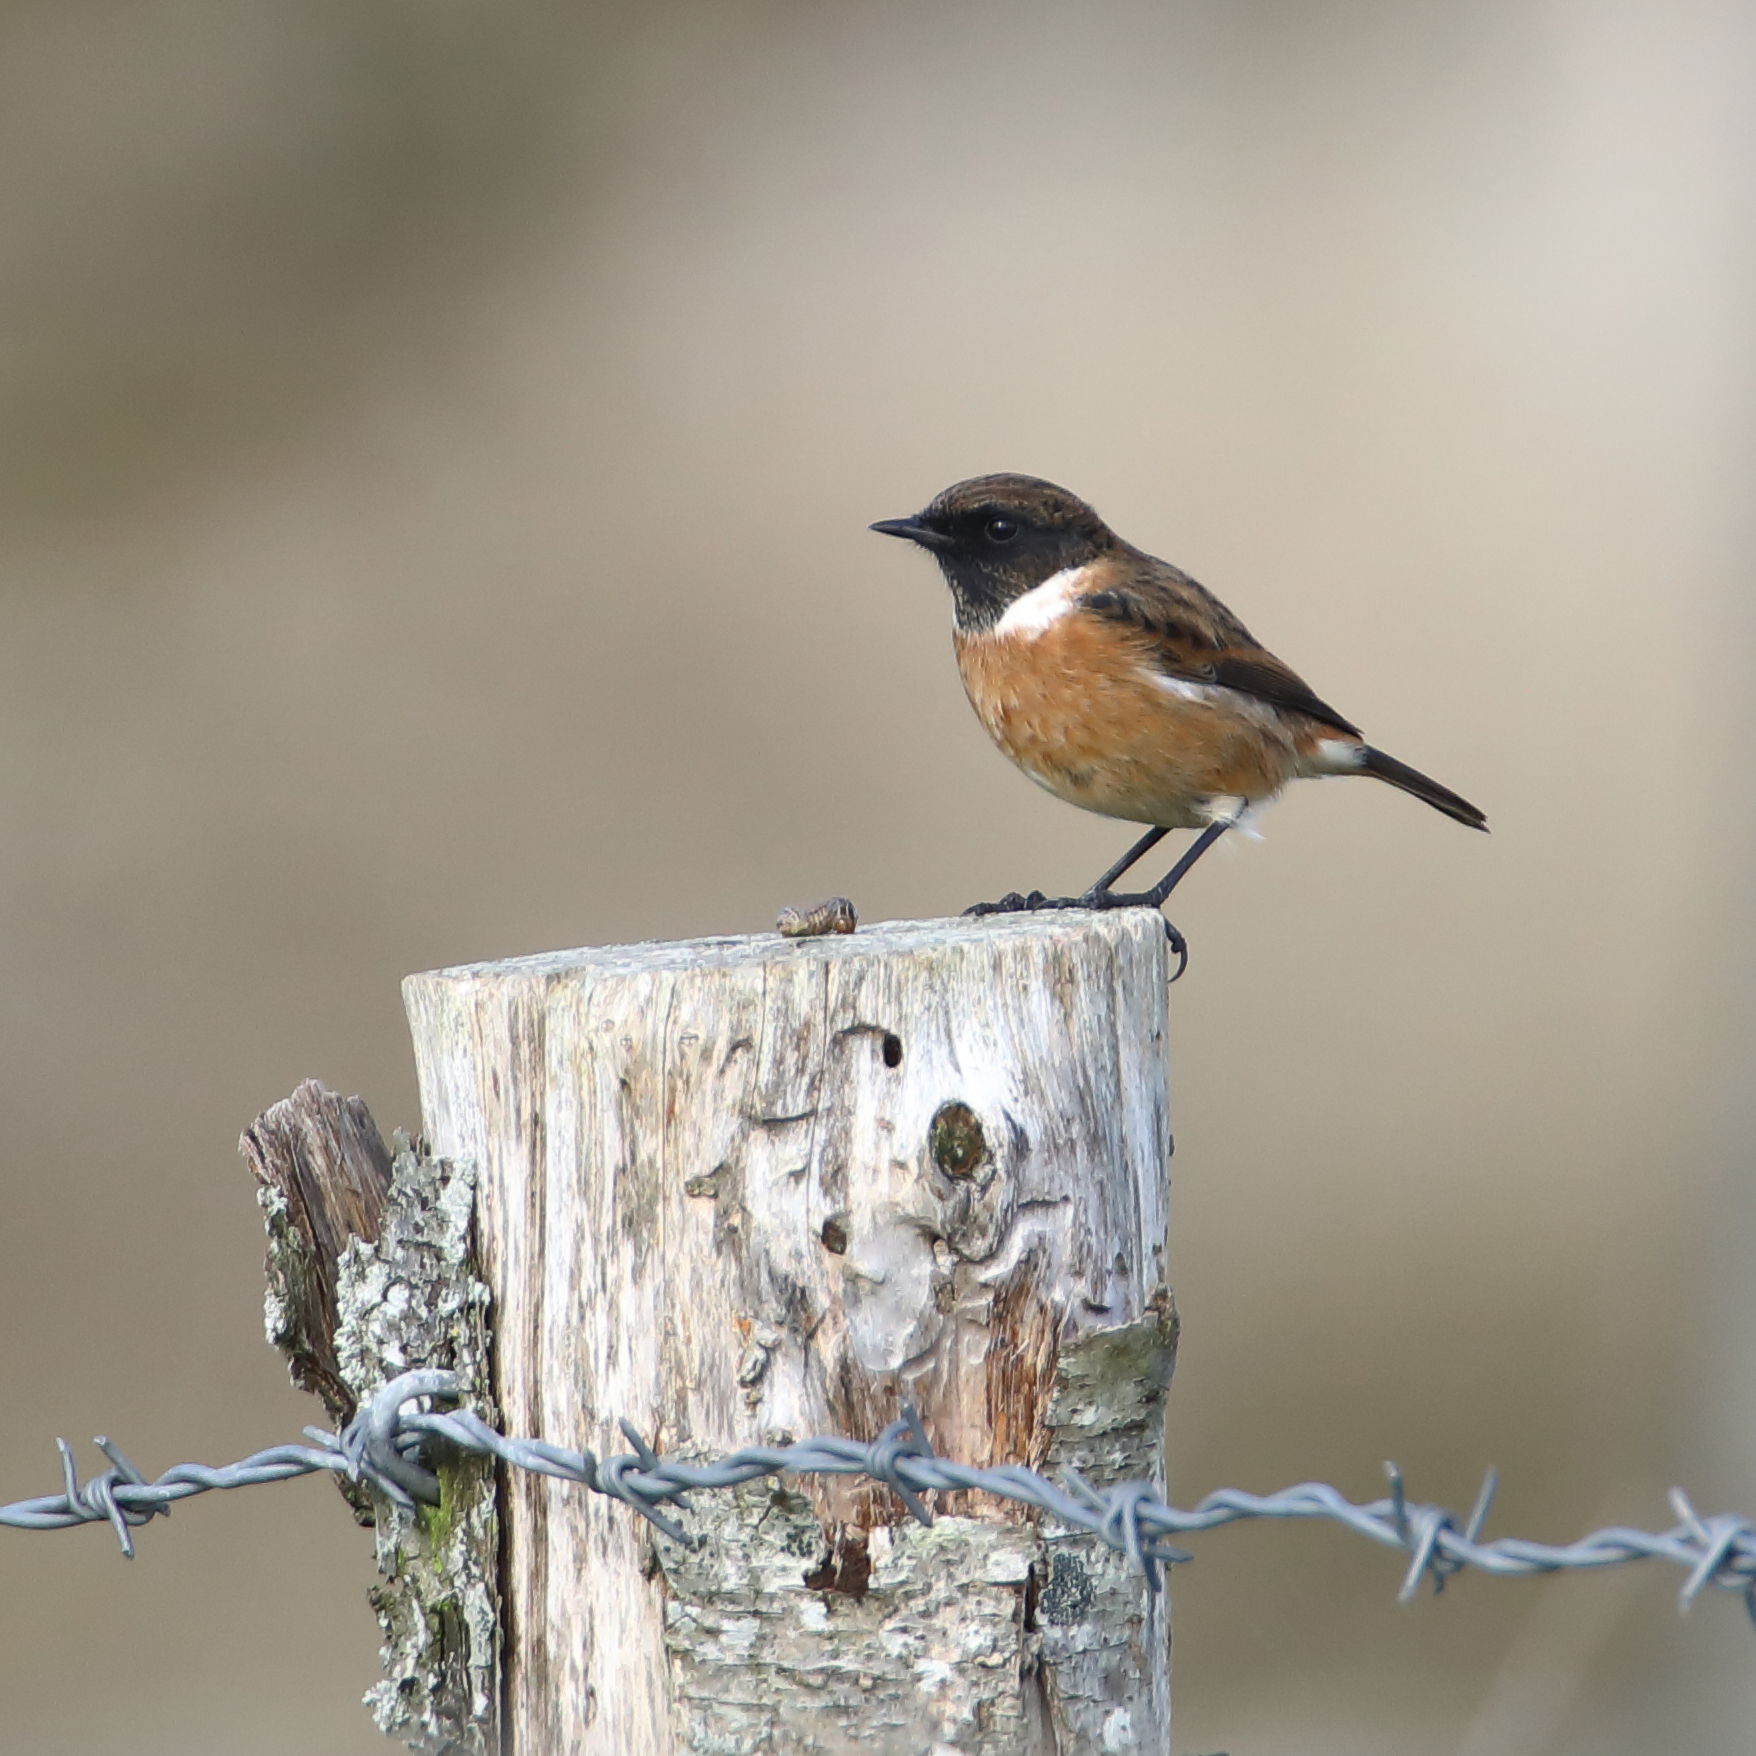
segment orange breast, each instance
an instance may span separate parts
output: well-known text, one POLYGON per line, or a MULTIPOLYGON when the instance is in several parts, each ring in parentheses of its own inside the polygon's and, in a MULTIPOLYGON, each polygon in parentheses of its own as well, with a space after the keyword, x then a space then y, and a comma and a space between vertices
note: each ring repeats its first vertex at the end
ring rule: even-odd
POLYGON ((1004 753, 1041 785, 1068 802, 1107 816, 1165 827, 1198 827, 1210 821, 1209 801, 1220 797, 1267 798, 1300 771, 1299 732, 1273 708, 1227 688, 1158 681, 1132 632, 1075 611, 1030 634, 957 631, 954 644, 966 692, 983 724, 1004 753))

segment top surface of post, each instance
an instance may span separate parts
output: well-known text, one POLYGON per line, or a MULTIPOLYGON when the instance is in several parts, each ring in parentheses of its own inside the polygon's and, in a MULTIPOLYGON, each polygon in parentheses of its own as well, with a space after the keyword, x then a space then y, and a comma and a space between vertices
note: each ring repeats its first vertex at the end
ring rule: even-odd
POLYGON ((854 933, 791 938, 772 932, 575 948, 451 966, 409 977, 409 981, 458 981, 507 976, 546 977, 585 974, 622 975, 670 969, 730 968, 757 963, 832 963, 872 956, 937 950, 985 941, 1012 946, 1027 941, 1074 945, 1095 940, 1111 944, 1136 943, 1146 934, 1164 943, 1162 916, 1142 908, 1110 911, 1052 910, 984 918, 952 917, 862 924, 854 933))

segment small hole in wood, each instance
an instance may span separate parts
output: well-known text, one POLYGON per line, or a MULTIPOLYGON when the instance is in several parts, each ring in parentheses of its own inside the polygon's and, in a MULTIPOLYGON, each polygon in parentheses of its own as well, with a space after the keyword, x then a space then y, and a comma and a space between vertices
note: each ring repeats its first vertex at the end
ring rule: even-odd
POLYGON ((900 1066, 903 1056, 903 1047, 901 1039, 893 1033, 886 1033, 883 1037, 881 1050, 883 1062, 886 1067, 893 1069, 900 1066))
POLYGON ((820 1238, 824 1248, 832 1254, 842 1255, 846 1252, 848 1241, 845 1224, 841 1219, 833 1217, 823 1223, 820 1233, 820 1238))

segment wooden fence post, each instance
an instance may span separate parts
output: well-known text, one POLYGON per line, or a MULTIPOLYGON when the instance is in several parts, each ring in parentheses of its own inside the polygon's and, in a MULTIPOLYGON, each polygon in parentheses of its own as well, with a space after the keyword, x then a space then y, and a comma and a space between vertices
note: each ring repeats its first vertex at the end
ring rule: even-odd
MULTIPOLYGON (((1162 1474, 1162 1411, 1177 1335, 1164 1264, 1168 1149, 1165 942, 1156 914, 1128 912, 889 924, 848 937, 710 939, 539 956, 423 974, 405 984, 430 1150, 477 1164, 483 1270, 494 1300, 495 1397, 511 1432, 618 1452, 623 1415, 663 1452, 692 1459, 825 1431, 869 1438, 912 1401, 937 1451, 973 1464, 1072 1465, 1098 1482, 1162 1474)), ((515 1471, 503 1484, 504 1723, 511 1756, 865 1752, 865 1756, 1167 1756, 1169 1609, 1113 1551, 982 1495, 941 1495, 933 1527, 912 1525, 888 1490, 846 1478, 780 1479, 693 1497, 685 1522, 703 1545, 672 1544, 620 1505, 515 1471)))

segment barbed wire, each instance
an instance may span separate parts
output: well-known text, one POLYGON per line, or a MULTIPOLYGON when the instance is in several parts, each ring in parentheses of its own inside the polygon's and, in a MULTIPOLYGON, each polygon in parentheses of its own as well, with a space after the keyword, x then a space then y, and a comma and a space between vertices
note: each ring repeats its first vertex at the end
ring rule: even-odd
POLYGON ((1436 1590, 1466 1568, 1505 1576, 1603 1568, 1645 1559, 1663 1559, 1688 1570, 1678 1604, 1685 1609, 1708 1585, 1739 1594, 1756 1624, 1756 1521, 1731 1515, 1701 1517, 1676 1488, 1669 1497, 1679 1523, 1660 1534, 1615 1526, 1562 1545, 1480 1537, 1498 1481, 1490 1470, 1467 1518, 1407 1498, 1400 1470, 1386 1464, 1391 1494, 1372 1503, 1354 1503, 1326 1484, 1304 1483, 1265 1496, 1221 1488, 1185 1511, 1158 1500, 1150 1482, 1130 1481, 1100 1489, 1068 1469, 1060 1485, 1023 1466, 971 1467, 934 1454, 912 1408, 871 1442, 821 1436, 782 1446, 752 1446, 703 1465, 661 1459, 626 1420, 619 1425, 635 1452, 603 1458, 539 1440, 505 1437, 470 1411, 410 1408, 422 1399, 456 1403, 462 1386, 452 1373, 428 1370, 405 1373, 384 1385, 340 1435, 306 1427, 310 1445, 280 1445, 221 1468, 180 1463, 149 1482, 110 1439, 94 1441, 112 1467, 81 1484, 69 1445, 58 1440, 64 1476, 63 1492, 0 1506, 0 1525, 43 1530, 108 1521, 127 1557, 135 1553, 130 1531, 194 1495, 327 1472, 372 1485, 404 1508, 439 1502, 439 1480, 420 1459, 433 1440, 531 1472, 567 1480, 625 1503, 675 1541, 698 1543, 664 1506, 688 1513, 688 1492, 723 1488, 778 1474, 866 1476, 891 1488, 916 1520, 931 1523, 925 1492, 974 1490, 1030 1506, 1126 1555, 1156 1592, 1163 1567, 1193 1559, 1164 1540, 1251 1519, 1324 1519, 1410 1558, 1399 1596, 1406 1601, 1430 1578, 1436 1590))

